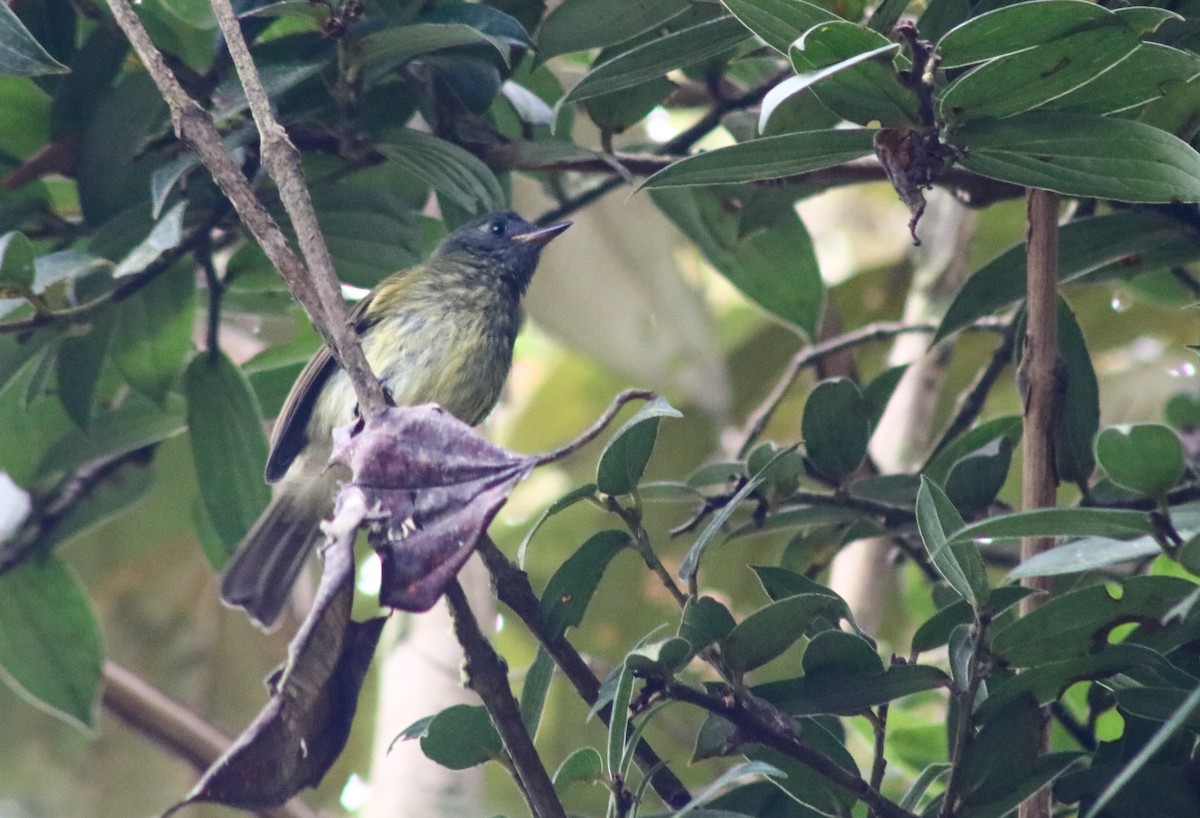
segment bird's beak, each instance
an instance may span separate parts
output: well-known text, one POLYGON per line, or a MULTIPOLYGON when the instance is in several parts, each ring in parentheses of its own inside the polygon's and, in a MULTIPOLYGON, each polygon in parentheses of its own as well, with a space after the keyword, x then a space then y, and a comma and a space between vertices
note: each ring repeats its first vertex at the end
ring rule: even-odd
POLYGON ((542 247, 573 224, 568 221, 532 230, 524 233, 516 234, 511 237, 513 240, 542 247))

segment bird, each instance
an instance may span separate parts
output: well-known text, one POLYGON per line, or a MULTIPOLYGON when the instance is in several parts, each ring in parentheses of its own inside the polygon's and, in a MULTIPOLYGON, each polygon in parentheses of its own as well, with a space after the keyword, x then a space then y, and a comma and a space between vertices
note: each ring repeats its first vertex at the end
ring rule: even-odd
MULTIPOLYGON (((355 306, 351 317, 367 361, 396 406, 435 403, 470 426, 480 423, 497 403, 511 367, 514 343, 523 318, 520 304, 546 244, 570 226, 570 221, 538 227, 510 210, 481 216, 446 235, 426 261, 389 276, 355 306)), ((272 499, 237 547, 224 572, 220 591, 225 604, 244 609, 253 622, 267 631, 273 628, 314 545, 321 539, 320 522, 333 512, 335 490, 348 471, 327 467, 332 448, 332 429, 354 421, 358 407, 353 386, 325 345, 306 364, 288 394, 273 429, 265 472, 266 481, 276 484, 272 499)))

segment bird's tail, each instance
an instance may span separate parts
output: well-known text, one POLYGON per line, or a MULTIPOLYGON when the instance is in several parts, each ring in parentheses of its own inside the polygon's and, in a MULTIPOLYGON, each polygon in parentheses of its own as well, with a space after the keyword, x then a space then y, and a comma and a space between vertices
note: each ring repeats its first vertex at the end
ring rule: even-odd
POLYGON ((221 585, 221 598, 229 605, 243 608, 256 624, 266 630, 273 627, 288 599, 299 574, 313 546, 321 538, 320 523, 326 509, 319 503, 313 503, 301 492, 280 491, 273 499, 244 538, 228 564, 221 585))

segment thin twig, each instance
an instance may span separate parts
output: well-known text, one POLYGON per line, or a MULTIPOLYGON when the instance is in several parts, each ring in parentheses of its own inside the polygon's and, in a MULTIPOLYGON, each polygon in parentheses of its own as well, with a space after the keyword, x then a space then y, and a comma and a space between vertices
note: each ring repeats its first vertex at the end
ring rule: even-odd
POLYGON ((602 415, 586 430, 570 442, 556 449, 535 456, 535 462, 539 465, 559 460, 571 455, 596 438, 607 426, 625 404, 635 400, 644 400, 649 401, 658 397, 656 393, 646 390, 629 389, 624 391, 617 396, 602 415))
MULTIPOLYGON (((718 101, 695 123, 655 149, 653 155, 670 157, 684 155, 700 140, 721 124, 722 119, 731 112, 752 106, 760 102, 769 90, 792 72, 788 71, 771 77, 740 95, 718 101)), ((619 174, 603 181, 573 197, 562 202, 557 206, 539 216, 535 221, 540 225, 557 222, 626 183, 626 179, 619 174)), ((614 168, 606 167, 607 172, 616 172, 614 168)))
POLYGON ((683 608, 689 603, 689 597, 676 584, 674 578, 665 567, 654 551, 648 535, 642 523, 640 509, 626 508, 615 497, 608 497, 603 505, 604 509, 617 515, 625 525, 630 534, 633 546, 646 565, 660 580, 663 585, 679 606, 683 608))
POLYGON ((950 769, 939 818, 953 818, 957 808, 959 777, 962 757, 970 737, 971 717, 983 681, 986 675, 982 654, 985 649, 985 639, 988 623, 987 619, 977 617, 972 627, 972 650, 967 669, 967 687, 964 691, 954 687, 953 693, 958 705, 958 716, 950 750, 950 769))
MULTIPOLYGON (((133 729, 148 737, 201 773, 222 756, 232 741, 216 728, 121 665, 109 660, 104 663, 102 704, 105 709, 133 729)), ((271 818, 315 818, 316 813, 296 798, 279 807, 262 811, 261 815, 271 818)))
MULTIPOLYGON (((516 614, 547 651, 586 705, 593 706, 598 698, 600 682, 580 655, 564 636, 552 633, 543 618, 539 601, 530 584, 526 573, 508 559, 488 537, 484 537, 476 547, 489 572, 497 598, 516 614)), ((690 802, 691 795, 673 772, 665 766, 646 740, 641 739, 634 750, 639 768, 646 772, 653 771, 651 785, 659 797, 674 810, 680 810, 690 802)), ((611 722, 611 705, 606 705, 596 714, 606 726, 611 722)))
POLYGON ((507 667, 480 629, 464 592, 456 579, 447 586, 445 594, 453 619, 455 634, 466 656, 464 669, 469 685, 482 699, 503 741, 524 795, 535 818, 565 818, 565 813, 548 774, 524 725, 519 706, 513 696, 507 677, 507 667))
MULTIPOLYGON (((877 714, 868 710, 866 714, 873 730, 874 736, 874 755, 870 780, 870 786, 876 790, 880 790, 886 770, 887 760, 885 753, 886 734, 889 705, 885 703, 879 707, 877 714)), ((876 818, 873 809, 869 814, 870 818, 876 818)))
POLYGON ((93 299, 69 308, 48 312, 39 312, 27 319, 0 323, 0 334, 15 334, 38 328, 59 321, 79 321, 111 303, 116 303, 128 298, 149 284, 173 266, 177 261, 209 240, 210 232, 228 212, 222 208, 210 218, 186 233, 180 242, 174 247, 164 251, 139 272, 119 279, 115 287, 93 299))
POLYGON ((1012 361, 1016 338, 1016 321, 1010 319, 1002 335, 1001 340, 985 368, 979 372, 976 378, 959 400, 954 416, 930 451, 920 469, 922 472, 942 449, 970 427, 983 409, 986 400, 999 377, 1012 361))
MULTIPOLYGON (((937 329, 937 324, 906 324, 902 322, 876 322, 800 350, 795 355, 783 375, 776 383, 772 390, 751 416, 743 434, 743 441, 737 452, 738 458, 746 457, 799 376, 804 370, 829 356, 868 342, 889 339, 901 334, 914 333, 933 334, 937 329)), ((994 331, 1002 325, 996 319, 982 319, 971 325, 971 329, 994 331)))

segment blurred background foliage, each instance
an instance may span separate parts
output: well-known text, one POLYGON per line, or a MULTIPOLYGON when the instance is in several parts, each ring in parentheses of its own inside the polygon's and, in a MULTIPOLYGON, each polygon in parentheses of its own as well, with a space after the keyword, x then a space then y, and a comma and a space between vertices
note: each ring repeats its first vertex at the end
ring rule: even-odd
MULTIPOLYGON (((907 232, 908 211, 879 171, 787 185, 633 191, 641 178, 691 150, 752 141, 762 94, 791 69, 727 12, 770 3, 495 0, 477 3, 370 0, 341 4, 247 1, 237 8, 280 116, 300 147, 322 227, 343 282, 362 289, 425 255, 443 233, 472 214, 509 203, 531 218, 568 214, 577 225, 547 251, 527 300, 528 318, 504 402, 485 427, 489 437, 521 453, 548 450, 579 433, 629 384, 657 390, 684 414, 663 422, 647 479, 673 480, 736 452, 746 419, 763 403, 795 352, 818 338, 902 316, 922 257, 907 232), (673 36, 686 38, 613 86, 598 67, 673 36), (736 255, 761 238, 760 259, 736 255)), ((243 369, 263 418, 271 418, 319 339, 188 150, 173 137, 167 110, 103 6, 82 0, 17 0, 2 20, 9 43, 16 18, 46 51, 0 61, 0 232, 8 237, 0 315, 23 331, 0 334, 0 501, 36 557, 53 551, 83 588, 103 636, 103 653, 234 736, 262 706, 262 679, 284 655, 288 631, 265 636, 217 601, 217 570, 237 538, 213 524, 198 476, 184 414, 186 363, 214 342, 243 369), (59 519, 53 509, 82 485, 87 500, 59 519)), ((7 685, 0 690, 0 818, 153 815, 190 788, 196 773, 104 710, 84 729, 32 706, 7 685)), ((1173 394, 1196 395, 1193 303, 1199 288, 1189 266, 1172 262, 1172 269, 1072 285, 1068 294, 1099 381, 1101 424, 1159 420, 1173 394)), ((208 7, 188 0, 144 0, 136 9, 172 68, 217 120, 229 146, 274 211, 278 197, 257 166, 256 136, 208 7)), ((630 551, 614 561, 573 641, 603 678, 638 640, 677 612, 673 600, 630 551)), ((704 591, 742 616, 762 602, 752 565, 779 564, 819 576, 844 539, 844 529, 772 532, 719 543, 705 556, 704 591)), ((899 701, 889 715, 889 793, 947 754, 943 695, 927 691, 899 701)), ((502 510, 491 534, 511 557, 548 503, 592 479, 602 440, 565 462, 539 469, 502 510)), ((612 516, 583 503, 549 519, 527 547, 524 565, 536 589, 595 531, 615 525, 612 516)), ((605 732, 566 685, 555 682, 537 742, 550 769, 583 743, 603 746, 605 732)), ((347 751, 308 802, 334 812, 359 806, 352 779, 368 780, 376 689, 369 684, 347 751)), ((762 439, 795 443, 809 392, 823 374, 850 375, 866 383, 889 367, 887 340, 860 346, 839 372, 807 371, 775 412, 762 439)), ((898 560, 897 611, 880 632, 881 654, 904 653, 915 627, 944 604, 911 561, 898 560)), ((975 270, 1024 237, 1024 205, 1011 190, 976 212, 965 267, 975 270)), ((967 332, 955 344, 928 425, 939 430, 996 347, 992 335, 967 332)), ((664 563, 676 569, 693 539, 666 533, 691 515, 694 503, 649 501, 644 522, 664 563)), ((763 135, 831 128, 840 117, 810 93, 779 104, 763 135)), ((677 704, 675 720, 659 719, 646 734, 667 760, 688 758, 701 717, 677 704)), ((533 659, 536 642, 501 611, 495 639, 517 679, 533 659)), ((480 815, 523 813, 519 794, 499 765, 491 765, 480 815)), ((1019 397, 1007 376, 978 413, 982 419, 1020 413, 1019 397)), ((861 720, 849 721, 847 745, 865 768, 874 740, 861 720)), ((568 809, 597 813, 608 795, 596 786, 569 792, 568 809)), ((869 18, 865 4, 840 1, 816 5, 853 22, 869 18)), ((1019 507, 1018 466, 1013 464, 996 507, 1019 507)), ((678 773, 696 788, 715 776, 699 763, 678 773)), ((1121 735, 1111 710, 1094 725, 1100 739, 1121 735)), ((1068 707, 1087 709, 1084 684, 1065 694, 1068 707)), ((1174 37, 1181 50, 1196 38, 1190 17, 1174 37)), ((10 604, 0 628, 22 627, 10 604)), ((786 660, 755 679, 786 675, 786 660)), ((957 208, 939 190, 931 207, 957 208)), ((72 720, 92 718, 89 697, 72 720)), ((948 240, 931 229, 926 246, 948 240)))

